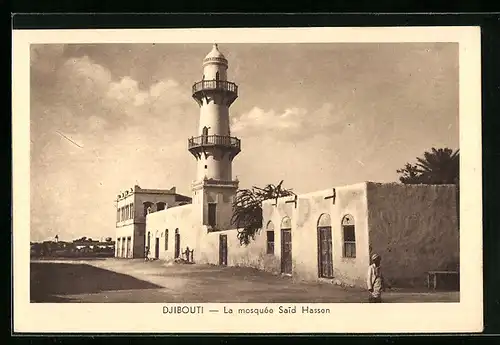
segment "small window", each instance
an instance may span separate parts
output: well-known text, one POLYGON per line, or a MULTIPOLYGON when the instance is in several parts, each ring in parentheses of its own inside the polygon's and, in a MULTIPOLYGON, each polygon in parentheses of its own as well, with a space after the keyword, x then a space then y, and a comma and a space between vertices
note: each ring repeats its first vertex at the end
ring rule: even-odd
POLYGON ((135 215, 134 205, 132 202, 131 207, 131 218, 133 219, 135 215))
POLYGON ((275 234, 273 230, 269 230, 265 233, 267 233, 267 254, 274 254, 274 244, 275 240, 274 239, 274 234, 275 234))
POLYGON ((354 218, 350 215, 346 215, 342 220, 343 242, 343 256, 349 258, 356 258, 356 252, 355 229, 354 218))
POLYGON ((165 250, 168 250, 168 244, 169 236, 169 232, 168 228, 165 232, 165 240, 164 238, 165 244, 165 250))
POLYGON ((275 243, 274 234, 274 224, 270 220, 267 224, 266 228, 267 242, 267 249, 266 253, 269 254, 274 254, 274 247, 275 243))
POLYGON ((216 225, 216 208, 217 204, 215 203, 209 203, 208 206, 208 225, 215 227, 216 225))
POLYGON ((165 209, 165 203, 163 202, 158 202, 157 205, 157 211, 160 211, 165 209))

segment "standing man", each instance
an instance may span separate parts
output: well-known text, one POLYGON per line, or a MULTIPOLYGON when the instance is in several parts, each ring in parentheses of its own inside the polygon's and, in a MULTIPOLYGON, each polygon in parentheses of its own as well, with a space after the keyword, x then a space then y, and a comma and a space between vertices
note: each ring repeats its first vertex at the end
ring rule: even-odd
POLYGON ((383 290, 383 278, 380 265, 381 263, 381 257, 377 254, 373 254, 371 258, 372 263, 369 267, 367 278, 368 291, 370 292, 369 299, 369 303, 381 303, 381 294, 383 290))

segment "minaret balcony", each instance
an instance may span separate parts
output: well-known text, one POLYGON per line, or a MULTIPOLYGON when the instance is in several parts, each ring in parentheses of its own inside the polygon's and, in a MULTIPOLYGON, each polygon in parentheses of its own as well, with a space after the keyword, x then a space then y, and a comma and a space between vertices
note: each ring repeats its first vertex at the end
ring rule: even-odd
POLYGON ((203 136, 193 137, 188 140, 188 149, 191 153, 197 157, 202 153, 206 151, 207 148, 211 148, 215 147, 224 149, 232 153, 232 157, 236 156, 241 150, 241 142, 238 138, 229 136, 217 135, 201 135, 203 136))
POLYGON ((203 80, 194 84, 192 88, 192 95, 196 100, 200 100, 213 93, 214 92, 219 92, 227 96, 229 106, 238 96, 238 87, 235 83, 227 81, 219 80, 203 80))

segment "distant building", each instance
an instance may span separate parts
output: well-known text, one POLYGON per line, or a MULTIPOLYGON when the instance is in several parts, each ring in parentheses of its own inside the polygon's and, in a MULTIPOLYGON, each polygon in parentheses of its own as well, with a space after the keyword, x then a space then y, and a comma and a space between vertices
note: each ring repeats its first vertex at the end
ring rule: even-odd
POLYGON ((191 198, 183 195, 177 194, 175 187, 167 190, 155 189, 143 189, 136 185, 134 187, 118 195, 116 201, 117 210, 116 213, 116 237, 115 256, 123 258, 144 258, 145 254, 145 222, 147 214, 163 210, 191 202, 191 198))

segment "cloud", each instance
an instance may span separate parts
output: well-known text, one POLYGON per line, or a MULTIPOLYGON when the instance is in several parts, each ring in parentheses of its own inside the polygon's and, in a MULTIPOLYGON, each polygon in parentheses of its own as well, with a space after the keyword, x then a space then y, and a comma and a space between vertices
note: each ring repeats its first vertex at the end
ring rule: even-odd
POLYGON ((271 131, 278 130, 288 130, 292 131, 299 128, 304 116, 308 112, 304 109, 294 108, 285 109, 283 112, 279 113, 273 110, 266 111, 258 107, 254 107, 249 111, 245 113, 238 118, 233 118, 232 129, 235 133, 243 130, 258 129, 266 129, 271 131))
POLYGON ((255 136, 271 134, 278 136, 284 140, 306 140, 312 135, 317 136, 329 133, 341 131, 344 126, 355 119, 355 114, 347 112, 344 106, 337 106, 331 103, 324 103, 322 106, 311 111, 303 108, 295 107, 287 108, 281 111, 272 110, 265 110, 259 107, 255 107, 239 116, 233 117, 231 123, 233 133, 246 136, 255 136))
POLYGON ((112 201, 117 191, 124 186, 132 185, 136 180, 147 181, 148 187, 169 184, 188 185, 191 177, 178 173, 176 169, 187 170, 180 161, 185 156, 187 164, 193 164, 185 149, 187 137, 196 127, 195 122, 199 119, 196 105, 172 77, 160 80, 146 88, 141 88, 139 82, 130 76, 116 78, 109 69, 93 60, 89 56, 73 57, 65 56, 60 48, 43 46, 32 52, 31 106, 31 133, 32 235, 55 234, 69 238, 92 231, 112 236, 114 216, 112 211, 101 211, 112 208, 112 201), (80 205, 85 210, 83 215, 75 215, 75 205, 80 205), (197 116, 185 116, 188 111, 193 111, 197 116), (185 178, 185 183, 179 182, 185 178))
POLYGON ((64 54, 65 46, 61 44, 48 44, 46 45, 31 45, 30 50, 30 63, 32 70, 38 73, 44 73, 42 74, 52 73, 56 70, 61 60, 61 56, 64 54))

